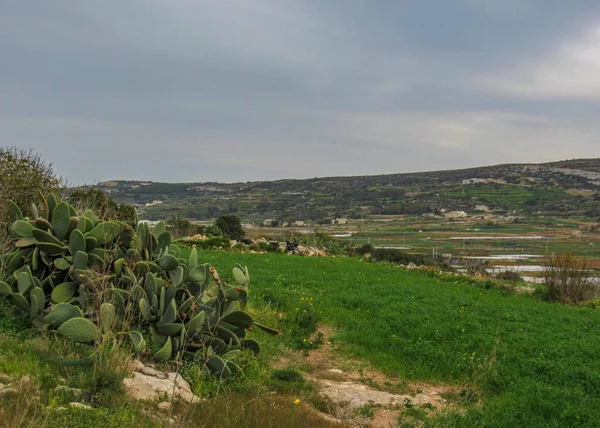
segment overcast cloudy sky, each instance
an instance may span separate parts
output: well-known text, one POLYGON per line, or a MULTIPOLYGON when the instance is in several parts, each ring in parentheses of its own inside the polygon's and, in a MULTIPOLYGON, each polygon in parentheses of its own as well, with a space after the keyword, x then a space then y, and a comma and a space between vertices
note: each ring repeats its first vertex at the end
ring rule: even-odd
POLYGON ((115 0, 89 1, 0 0, 0 144, 36 149, 75 185, 111 179, 139 179, 159 181, 233 181, 390 173, 487 165, 508 162, 535 162, 580 157, 600 157, 600 2, 580 0, 115 0))

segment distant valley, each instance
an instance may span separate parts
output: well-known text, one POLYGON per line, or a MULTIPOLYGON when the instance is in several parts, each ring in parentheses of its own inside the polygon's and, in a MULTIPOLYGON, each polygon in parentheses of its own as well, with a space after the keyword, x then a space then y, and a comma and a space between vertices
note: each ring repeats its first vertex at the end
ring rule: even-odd
POLYGON ((377 215, 429 214, 439 216, 452 212, 509 214, 555 216, 600 216, 600 159, 576 159, 540 164, 508 164, 467 169, 369 176, 337 177, 252 182, 228 184, 212 182, 196 183, 166 183, 143 181, 109 181, 90 186, 101 190, 117 201, 136 205, 142 218, 150 220, 164 219, 179 214, 194 220, 210 220, 224 214, 234 213, 246 221, 261 222, 272 220, 276 223, 297 221, 327 223, 334 219, 345 218, 357 219, 377 215))

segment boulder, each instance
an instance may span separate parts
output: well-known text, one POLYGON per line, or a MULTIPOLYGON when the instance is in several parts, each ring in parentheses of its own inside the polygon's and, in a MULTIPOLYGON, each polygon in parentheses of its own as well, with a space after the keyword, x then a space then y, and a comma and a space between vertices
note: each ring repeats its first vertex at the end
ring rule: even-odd
POLYGON ((136 368, 133 374, 133 377, 124 379, 123 384, 128 395, 137 400, 158 400, 166 397, 169 401, 176 399, 182 400, 187 403, 198 401, 198 398, 192 392, 189 383, 182 378, 179 374, 173 372, 165 373, 158 371, 152 367, 146 366, 137 361, 132 365, 136 368))

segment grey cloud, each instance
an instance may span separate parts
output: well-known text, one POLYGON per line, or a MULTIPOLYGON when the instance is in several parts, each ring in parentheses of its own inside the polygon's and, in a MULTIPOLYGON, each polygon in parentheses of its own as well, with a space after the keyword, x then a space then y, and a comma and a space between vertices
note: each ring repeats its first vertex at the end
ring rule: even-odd
POLYGON ((576 96, 590 91, 597 60, 584 54, 600 52, 600 41, 584 37, 600 27, 600 7, 580 2, 544 0, 368 1, 217 0, 187 1, 146 0, 89 2, 21 0, 3 3, 0 13, 0 144, 36 148, 75 184, 117 178, 175 181, 225 181, 386 173, 526 160, 533 161, 579 156, 600 156, 597 125, 598 97, 576 96), (562 82, 577 81, 577 85, 562 84, 562 96, 552 95, 552 79, 543 70, 562 70, 562 82), (565 46, 578 54, 584 46, 580 64, 593 66, 570 71, 565 46))

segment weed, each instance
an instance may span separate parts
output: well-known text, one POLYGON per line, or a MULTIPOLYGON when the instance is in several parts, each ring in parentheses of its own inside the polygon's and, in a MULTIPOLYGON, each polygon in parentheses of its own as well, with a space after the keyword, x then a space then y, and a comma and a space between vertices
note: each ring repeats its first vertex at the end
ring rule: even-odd
POLYGON ((374 416, 373 406, 370 404, 366 404, 356 409, 356 414, 363 417, 370 419, 372 419, 374 416))
POLYGON ((287 320, 288 322, 289 340, 292 348, 300 350, 318 349, 323 343, 323 334, 317 331, 317 327, 321 318, 318 313, 314 310, 312 297, 301 297, 298 305, 287 320))
POLYGON ((578 303, 594 298, 597 293, 597 286, 589 279, 593 275, 588 262, 582 259, 577 258, 571 254, 556 254, 547 258, 544 264, 544 270, 542 273, 544 283, 547 287, 547 300, 578 303))

